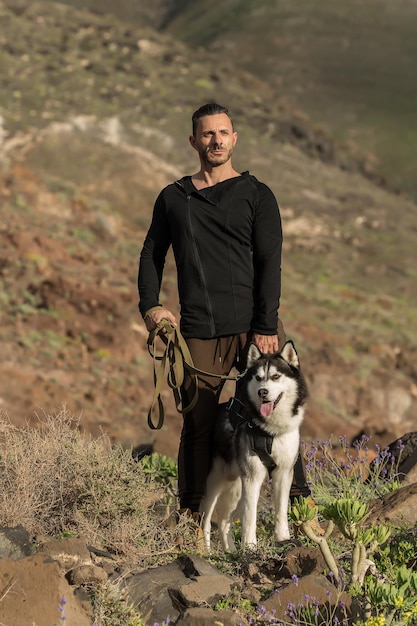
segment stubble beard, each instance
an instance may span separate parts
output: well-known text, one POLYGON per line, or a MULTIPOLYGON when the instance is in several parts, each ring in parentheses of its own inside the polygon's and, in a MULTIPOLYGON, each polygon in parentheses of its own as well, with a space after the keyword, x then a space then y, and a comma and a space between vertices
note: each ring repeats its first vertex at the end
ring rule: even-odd
POLYGON ((233 148, 228 149, 230 150, 225 151, 223 155, 219 156, 211 156, 209 149, 200 152, 200 156, 203 162, 213 167, 217 167, 226 163, 230 160, 233 153, 233 148))

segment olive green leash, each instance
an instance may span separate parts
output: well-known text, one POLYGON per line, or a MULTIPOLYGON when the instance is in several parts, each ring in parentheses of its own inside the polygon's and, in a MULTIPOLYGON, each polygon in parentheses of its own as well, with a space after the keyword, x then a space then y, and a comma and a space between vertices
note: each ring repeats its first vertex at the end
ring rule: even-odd
POLYGON ((151 429, 157 430, 162 428, 164 421, 164 409, 161 394, 167 368, 167 382, 173 393, 177 411, 183 414, 190 412, 195 406, 198 400, 198 390, 197 381, 198 375, 214 377, 223 380, 238 380, 242 374, 233 377, 206 372, 195 368, 188 346, 178 327, 169 320, 164 318, 159 323, 154 330, 149 333, 147 344, 149 352, 153 359, 154 391, 152 402, 148 414, 148 424, 151 429), (184 381, 185 369, 188 372, 195 390, 194 395, 189 404, 184 408, 181 393, 181 388, 184 381), (157 356, 157 342, 159 338, 164 344, 162 355, 157 356), (158 421, 156 426, 151 417, 156 406, 158 407, 158 421))

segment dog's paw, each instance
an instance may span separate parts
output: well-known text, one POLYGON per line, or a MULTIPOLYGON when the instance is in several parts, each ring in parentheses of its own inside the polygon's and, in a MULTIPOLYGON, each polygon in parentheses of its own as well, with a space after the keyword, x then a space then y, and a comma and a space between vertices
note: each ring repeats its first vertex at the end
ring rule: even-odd
POLYGON ((286 541, 290 539, 290 535, 289 528, 287 524, 277 524, 275 527, 275 537, 276 541, 281 542, 286 541))

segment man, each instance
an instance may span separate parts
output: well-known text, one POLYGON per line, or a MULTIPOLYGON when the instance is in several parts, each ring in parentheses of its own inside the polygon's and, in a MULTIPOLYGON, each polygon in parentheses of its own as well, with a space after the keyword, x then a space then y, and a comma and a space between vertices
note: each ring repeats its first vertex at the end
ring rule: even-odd
MULTIPOLYGON (((201 107, 193 114, 190 144, 199 154, 200 168, 194 175, 186 176, 163 189, 156 200, 152 221, 142 249, 138 275, 139 308, 150 333, 164 317, 177 325, 174 314, 159 304, 159 295, 167 249, 172 245, 176 264, 181 314, 180 328, 189 348, 195 368, 219 376, 228 375, 233 367, 244 370, 248 346, 253 341, 263 353, 276 353, 285 343, 284 329, 278 318, 280 295, 282 233, 278 204, 271 190, 248 172, 240 173, 233 168, 232 155, 238 136, 228 109, 216 103, 210 103, 201 107)), ((223 380, 200 374, 198 378, 198 402, 191 412, 185 414, 179 450, 178 467, 180 509, 198 513, 210 464, 210 440, 223 380)), ((183 406, 192 397, 191 378, 186 378, 183 388, 183 406)))

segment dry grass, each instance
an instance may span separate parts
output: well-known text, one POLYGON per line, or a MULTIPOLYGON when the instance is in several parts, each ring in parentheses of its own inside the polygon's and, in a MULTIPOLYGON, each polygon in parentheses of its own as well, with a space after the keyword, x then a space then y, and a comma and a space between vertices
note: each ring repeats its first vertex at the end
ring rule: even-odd
MULTIPOLYGON (((162 486, 144 473, 141 465, 133 460, 131 451, 112 444, 104 434, 98 439, 87 438, 80 432, 78 423, 64 408, 55 415, 46 415, 39 419, 38 427, 16 428, 5 414, 0 414, 0 525, 6 527, 21 525, 34 535, 57 537, 72 534, 86 538, 87 542, 109 551, 118 556, 146 565, 172 558, 178 551, 174 537, 185 532, 180 526, 161 523, 159 503, 166 497, 162 486)), ((185 519, 180 525, 188 525, 185 519)))

